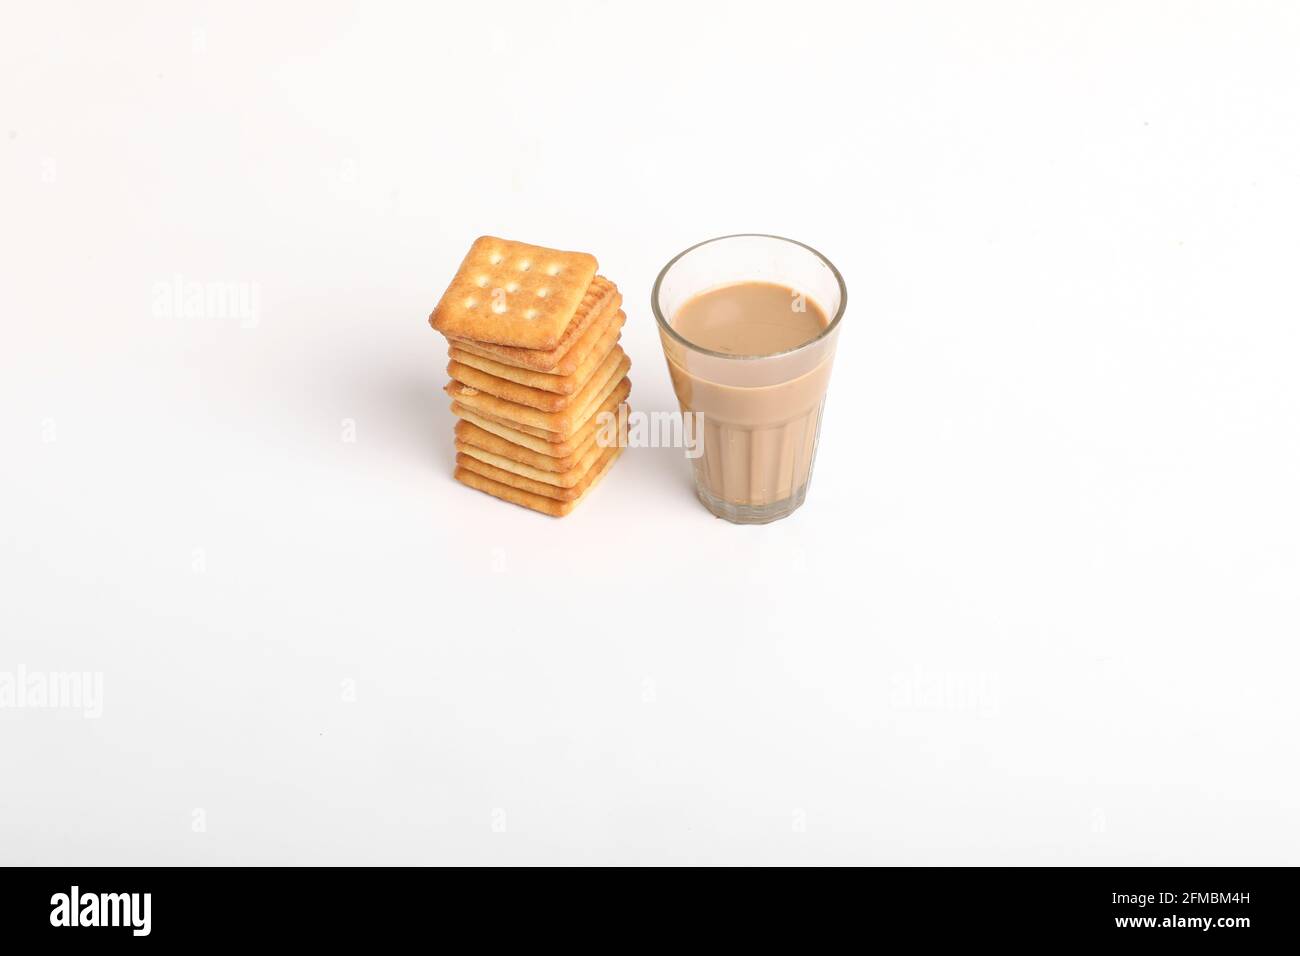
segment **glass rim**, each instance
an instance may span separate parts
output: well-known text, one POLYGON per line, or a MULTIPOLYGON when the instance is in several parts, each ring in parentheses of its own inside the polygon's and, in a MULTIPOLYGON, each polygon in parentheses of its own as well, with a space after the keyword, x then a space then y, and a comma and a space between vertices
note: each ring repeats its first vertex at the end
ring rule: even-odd
POLYGON ((823 340, 836 329, 844 314, 847 303, 847 290, 843 277, 833 263, 816 249, 802 242, 773 234, 755 233, 738 233, 720 236, 698 242, 675 255, 660 271, 652 288, 651 303, 653 313, 661 330, 675 340, 693 351, 722 359, 748 361, 788 356, 810 347, 823 340), (830 270, 837 282, 840 294, 840 302, 835 314, 822 332, 812 339, 795 347, 778 352, 752 355, 740 355, 712 350, 692 342, 676 331, 662 313, 659 303, 660 288, 666 275, 673 266, 686 255, 703 246, 722 241, 746 238, 756 238, 773 240, 798 246, 810 252, 830 270))

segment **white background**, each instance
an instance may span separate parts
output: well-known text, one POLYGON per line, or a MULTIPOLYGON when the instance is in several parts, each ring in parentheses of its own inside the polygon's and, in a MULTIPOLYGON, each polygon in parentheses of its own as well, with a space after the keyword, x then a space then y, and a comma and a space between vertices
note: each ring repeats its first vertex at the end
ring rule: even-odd
POLYGON ((797 3, 192 4, 20 5, 0 32, 0 509, 0 671, 100 673, 104 710, 0 708, 0 860, 13 863, 526 863, 1297 864, 1300 402, 1300 10, 1288 3, 797 3), (484 232, 593 253, 624 292, 636 408, 675 408, 648 305, 662 263, 693 241, 733 231, 774 231, 815 245, 843 270, 850 292, 814 484, 804 509, 774 526, 731 527, 696 503, 680 451, 632 450, 573 515, 557 522, 454 484, 444 345, 425 320, 471 240, 484 232), (253 290, 257 318, 167 315, 156 288, 178 280, 253 290))

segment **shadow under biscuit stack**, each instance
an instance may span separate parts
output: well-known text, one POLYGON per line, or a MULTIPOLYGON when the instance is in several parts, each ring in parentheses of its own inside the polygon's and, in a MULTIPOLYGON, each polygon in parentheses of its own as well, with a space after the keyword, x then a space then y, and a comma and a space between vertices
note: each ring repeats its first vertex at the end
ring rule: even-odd
POLYGON ((611 467, 623 444, 612 423, 627 420, 618 411, 630 393, 629 359, 618 344, 626 317, 620 308, 622 298, 614 284, 598 274, 595 257, 484 236, 474 243, 428 321, 449 340, 448 386, 455 416, 456 481, 499 498, 556 517, 568 514, 611 467))

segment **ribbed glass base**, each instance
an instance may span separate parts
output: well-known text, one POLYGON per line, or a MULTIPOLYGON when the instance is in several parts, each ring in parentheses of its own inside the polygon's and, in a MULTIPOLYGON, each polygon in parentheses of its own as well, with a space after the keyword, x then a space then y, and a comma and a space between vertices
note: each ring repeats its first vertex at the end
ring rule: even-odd
POLYGON ((800 507, 805 501, 808 487, 807 482, 794 494, 787 498, 764 505, 748 505, 725 501, 714 496, 697 483, 696 490, 698 499, 714 515, 736 524, 765 524, 787 517, 800 507))

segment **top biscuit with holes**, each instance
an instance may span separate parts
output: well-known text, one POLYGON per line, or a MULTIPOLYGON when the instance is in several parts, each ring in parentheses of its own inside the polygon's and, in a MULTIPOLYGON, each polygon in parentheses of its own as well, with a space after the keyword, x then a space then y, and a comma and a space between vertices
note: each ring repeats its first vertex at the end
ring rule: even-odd
POLYGON ((595 275, 598 261, 586 253, 567 252, 483 235, 475 241, 429 319, 433 328, 445 335, 500 345, 531 349, 552 349, 559 343, 595 275))

